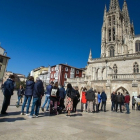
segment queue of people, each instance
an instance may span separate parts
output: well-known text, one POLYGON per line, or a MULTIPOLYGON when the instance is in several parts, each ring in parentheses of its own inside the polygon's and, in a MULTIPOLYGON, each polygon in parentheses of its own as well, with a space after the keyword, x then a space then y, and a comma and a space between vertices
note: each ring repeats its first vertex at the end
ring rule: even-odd
MULTIPOLYGON (((64 86, 58 86, 58 82, 50 82, 50 84, 46 87, 46 91, 44 91, 43 82, 37 77, 34 81, 34 79, 31 75, 26 82, 26 86, 25 90, 21 85, 17 92, 18 97, 18 101, 17 102, 16 107, 19 107, 21 98, 24 96, 24 101, 21 108, 21 115, 26 115, 30 117, 31 118, 33 118, 33 116, 38 117, 39 113, 40 107, 43 112, 48 111, 50 112, 50 115, 57 115, 62 113, 62 111, 68 112, 66 116, 71 116, 71 112, 77 112, 77 105, 80 101, 80 95, 78 87, 73 87, 70 83, 67 85, 67 89, 65 90, 64 86), (41 102, 44 95, 45 92, 45 100, 41 107, 41 102), (29 110, 31 102, 32 100, 32 104, 30 114, 29 111, 29 110), (25 105, 26 107, 26 113, 24 113, 25 105), (46 104, 46 109, 44 110, 45 106, 46 104)), ((107 95, 104 90, 100 93, 99 91, 94 90, 91 87, 88 91, 85 87, 82 89, 81 104, 81 111, 84 111, 90 113, 99 113, 99 111, 103 111, 106 112, 106 107, 107 95), (101 103, 101 108, 100 106, 101 103)), ((127 91, 126 96, 125 96, 119 92, 117 93, 113 92, 111 95, 111 99, 112 103, 111 110, 117 112, 118 112, 118 105, 120 108, 119 107, 120 111, 122 114, 124 110, 125 107, 127 111, 126 113, 129 114, 129 109, 130 97, 127 91)), ((10 100, 12 95, 13 95, 15 79, 14 75, 10 75, 9 78, 3 85, 4 89, 3 88, 4 99, 2 107, 1 114, 7 114, 6 110, 10 104, 10 100)), ((132 99, 132 110, 135 106, 135 100, 133 96, 132 99)))

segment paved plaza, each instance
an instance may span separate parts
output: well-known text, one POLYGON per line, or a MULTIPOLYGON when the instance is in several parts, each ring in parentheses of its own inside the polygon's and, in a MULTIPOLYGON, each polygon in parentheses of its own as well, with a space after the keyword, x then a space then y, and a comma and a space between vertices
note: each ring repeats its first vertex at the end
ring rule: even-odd
MULTIPOLYGON (((49 116, 49 113, 43 113, 40 109, 40 117, 38 118, 29 118, 26 116, 21 116, 20 114, 21 106, 18 108, 14 107, 17 99, 16 93, 15 93, 11 100, 11 104, 9 107, 7 111, 9 114, 8 116, 4 116, 0 115, 0 140, 57 140, 94 140, 130 140, 140 140, 140 112, 134 110, 133 112, 131 109, 131 114, 128 115, 124 113, 120 113, 112 112, 110 110, 110 105, 107 105, 107 112, 93 113, 95 114, 85 113, 81 113, 80 111, 76 114, 75 115, 74 113, 72 117, 67 117, 65 116, 67 115, 63 114, 56 116, 49 116)), ((0 110, 3 100, 3 96, 1 92, 0 93, 0 110)))

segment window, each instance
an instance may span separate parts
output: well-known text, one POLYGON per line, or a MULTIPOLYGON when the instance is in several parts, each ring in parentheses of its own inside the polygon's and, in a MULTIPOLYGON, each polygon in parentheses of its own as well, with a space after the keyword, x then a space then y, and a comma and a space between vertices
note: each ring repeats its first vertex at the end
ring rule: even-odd
POLYGON ((133 72, 135 73, 139 73, 139 66, 137 62, 135 62, 133 66, 133 72))
POLYGON ((109 26, 111 26, 111 17, 109 17, 109 26))
POLYGON ((67 73, 65 73, 64 78, 67 79, 67 73))
POLYGON ((136 52, 140 52, 140 40, 137 40, 135 44, 135 48, 136 52))
POLYGON ((68 67, 65 67, 65 71, 68 71, 68 67))
POLYGON ((73 68, 71 68, 71 72, 74 73, 75 71, 75 69, 73 68))
POLYGON ((111 41, 111 29, 109 29, 109 41, 111 41))
POLYGON ((0 72, 2 69, 2 65, 0 65, 0 72))
POLYGON ((115 25, 115 16, 113 16, 113 25, 115 25))
POLYGON ((77 69, 76 74, 79 74, 79 70, 78 71, 77 69))
POLYGON ((110 57, 114 57, 114 53, 115 53, 114 47, 110 47, 110 57))
POLYGON ((3 58, 0 57, 0 62, 3 63, 3 58))
POLYGON ((51 74, 51 78, 53 78, 53 74, 51 74))
POLYGON ((113 41, 115 41, 115 28, 113 28, 113 41))
POLYGON ((72 73, 71 75, 70 73, 70 78, 74 78, 74 73, 72 73))

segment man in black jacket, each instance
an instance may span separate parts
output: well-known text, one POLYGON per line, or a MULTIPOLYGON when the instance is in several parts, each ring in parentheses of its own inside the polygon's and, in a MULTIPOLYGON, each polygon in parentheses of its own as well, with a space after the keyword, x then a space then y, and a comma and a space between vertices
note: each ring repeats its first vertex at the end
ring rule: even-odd
POLYGON ((86 92, 86 96, 88 107, 87 105, 87 110, 89 114, 90 112, 93 113, 93 102, 95 99, 95 93, 92 88, 86 92))
POLYGON ((114 110, 115 112, 115 107, 116 95, 114 91, 111 95, 111 99, 112 103, 111 110, 112 112, 114 110))
POLYGON ((120 107, 120 112, 123 113, 122 110, 122 106, 121 108, 122 102, 123 100, 121 94, 120 96, 120 92, 118 92, 118 95, 116 97, 116 113, 118 110, 118 104, 120 107))
POLYGON ((14 85, 15 81, 14 83, 15 77, 14 75, 10 75, 6 82, 4 84, 4 94, 3 92, 4 96, 4 99, 2 107, 1 114, 6 115, 9 113, 6 113, 6 111, 9 105, 10 105, 10 101, 11 97, 13 94, 14 89, 14 85))
POLYGON ((36 80, 36 82, 34 86, 33 95, 33 100, 32 104, 31 113, 29 117, 32 118, 34 113, 35 113, 35 117, 38 117, 39 113, 39 108, 40 110, 42 96, 44 95, 44 89, 42 81, 38 78, 40 77, 37 77, 36 80))

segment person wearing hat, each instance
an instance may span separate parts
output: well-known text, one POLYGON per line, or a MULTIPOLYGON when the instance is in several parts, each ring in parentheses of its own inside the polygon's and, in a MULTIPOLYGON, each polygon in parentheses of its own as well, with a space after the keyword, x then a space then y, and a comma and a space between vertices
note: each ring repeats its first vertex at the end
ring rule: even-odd
POLYGON ((34 113, 36 118, 37 116, 38 118, 39 112, 39 108, 40 110, 42 96, 44 95, 44 90, 43 83, 38 76, 36 79, 36 82, 34 86, 33 93, 33 100, 32 105, 31 112, 29 117, 32 118, 33 116, 34 113))

